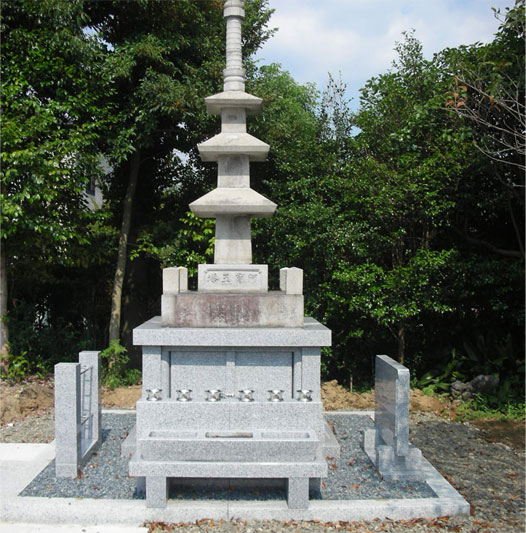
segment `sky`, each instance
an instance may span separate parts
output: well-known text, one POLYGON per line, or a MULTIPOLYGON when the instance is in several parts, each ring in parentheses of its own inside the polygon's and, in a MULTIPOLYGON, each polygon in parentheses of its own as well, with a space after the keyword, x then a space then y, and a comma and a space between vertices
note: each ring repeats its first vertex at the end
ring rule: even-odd
POLYGON ((268 25, 279 29, 257 54, 256 58, 261 60, 260 64, 279 63, 300 83, 314 82, 321 91, 326 87, 329 72, 336 78, 341 71, 341 79, 347 86, 347 96, 353 99, 351 107, 357 107, 359 90, 370 77, 387 72, 396 56, 394 49, 396 42, 403 40, 402 32, 414 29, 417 39, 422 43, 424 56, 429 59, 437 52, 445 48, 478 42, 490 42, 500 23, 495 17, 491 7, 500 8, 502 13, 514 4, 514 0, 269 0, 269 7, 276 9, 268 25))

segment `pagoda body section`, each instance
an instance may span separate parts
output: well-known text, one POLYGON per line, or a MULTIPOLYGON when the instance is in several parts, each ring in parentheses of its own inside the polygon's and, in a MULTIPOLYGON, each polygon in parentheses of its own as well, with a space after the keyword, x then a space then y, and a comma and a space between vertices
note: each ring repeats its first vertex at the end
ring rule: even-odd
POLYGON ((129 473, 137 478, 139 490, 145 487, 147 507, 166 507, 171 486, 206 483, 206 487, 242 484, 260 487, 274 483, 285 488, 289 508, 306 509, 309 505, 309 492, 320 492, 321 478, 327 475, 326 456, 338 457, 339 447, 323 416, 320 392, 320 348, 331 344, 331 332, 315 320, 304 316, 303 271, 297 268, 280 268, 280 290, 268 291, 268 265, 252 263, 251 218, 272 216, 277 205, 250 187, 250 163, 265 161, 270 147, 247 132, 246 116, 261 112, 262 100, 246 93, 241 52, 241 27, 244 13, 243 0, 227 0, 223 8, 226 20, 227 58, 224 74, 224 91, 204 99, 208 112, 221 116, 221 132, 198 146, 202 161, 218 164, 217 187, 189 205, 196 217, 216 219, 214 264, 198 264, 198 290, 188 291, 188 269, 181 267, 164 268, 161 314, 134 329, 134 344, 142 346, 143 390, 137 405, 136 427, 123 446, 123 453, 130 454, 129 473))
POLYGON ((187 269, 179 268, 165 269, 163 275, 162 326, 186 327, 302 327, 303 321, 302 271, 298 269, 285 269, 281 272, 280 291, 268 292, 268 265, 252 263, 251 217, 272 217, 277 205, 250 187, 250 162, 265 162, 270 146, 247 133, 246 116, 261 113, 262 99, 246 93, 241 51, 241 25, 244 11, 242 1, 228 1, 224 10, 227 28, 226 65, 224 72, 224 92, 205 98, 207 112, 221 116, 221 132, 197 146, 203 162, 215 162, 218 166, 217 187, 188 206, 198 218, 215 218, 214 264, 198 264, 198 291, 188 292, 187 269))

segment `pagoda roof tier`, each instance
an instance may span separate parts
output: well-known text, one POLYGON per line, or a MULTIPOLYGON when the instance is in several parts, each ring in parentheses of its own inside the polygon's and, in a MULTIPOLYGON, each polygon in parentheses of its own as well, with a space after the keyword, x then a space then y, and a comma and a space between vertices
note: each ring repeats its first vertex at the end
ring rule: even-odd
POLYGON ((192 212, 197 216, 201 218, 215 218, 222 215, 239 216, 248 216, 262 218, 271 217, 276 209, 277 205, 252 189, 250 188, 227 188, 221 187, 213 190, 206 194, 189 205, 192 212))
POLYGON ((201 158, 203 162, 217 161, 219 157, 230 155, 248 155, 250 161, 264 161, 268 154, 270 147, 269 145, 247 133, 236 132, 234 133, 221 133, 198 145, 201 158))
POLYGON ((242 108, 246 109, 247 114, 256 114, 261 112, 262 103, 262 99, 242 91, 225 91, 205 98, 205 102, 207 110, 210 114, 220 114, 223 108, 231 107, 242 108))

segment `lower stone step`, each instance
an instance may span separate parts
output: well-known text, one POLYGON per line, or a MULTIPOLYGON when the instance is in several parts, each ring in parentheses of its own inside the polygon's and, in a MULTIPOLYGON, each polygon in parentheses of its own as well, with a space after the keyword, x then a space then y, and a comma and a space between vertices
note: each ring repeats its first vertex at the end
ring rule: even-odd
POLYGON ((217 461, 221 462, 238 461, 254 462, 259 461, 281 462, 296 461, 300 462, 315 461, 319 440, 314 431, 239 430, 217 431, 189 431, 157 430, 151 432, 146 438, 138 439, 139 450, 143 458, 148 461, 217 461))

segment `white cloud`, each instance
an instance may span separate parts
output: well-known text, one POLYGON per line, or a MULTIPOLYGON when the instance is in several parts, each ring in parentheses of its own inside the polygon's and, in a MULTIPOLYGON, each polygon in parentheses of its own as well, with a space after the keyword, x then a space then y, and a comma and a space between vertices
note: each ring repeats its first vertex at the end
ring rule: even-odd
POLYGON ((491 6, 502 7, 512 4, 513 0, 269 0, 270 7, 276 10, 270 25, 280 29, 257 55, 265 62, 278 62, 300 82, 315 82, 320 89, 325 86, 328 71, 335 75, 341 70, 343 80, 349 85, 351 94, 355 94, 367 79, 388 69, 396 55, 393 49, 396 41, 402 41, 402 31, 415 29, 417 38, 422 42, 425 56, 430 58, 434 53, 446 47, 453 47, 478 41, 490 42, 499 24, 491 10, 491 6))

